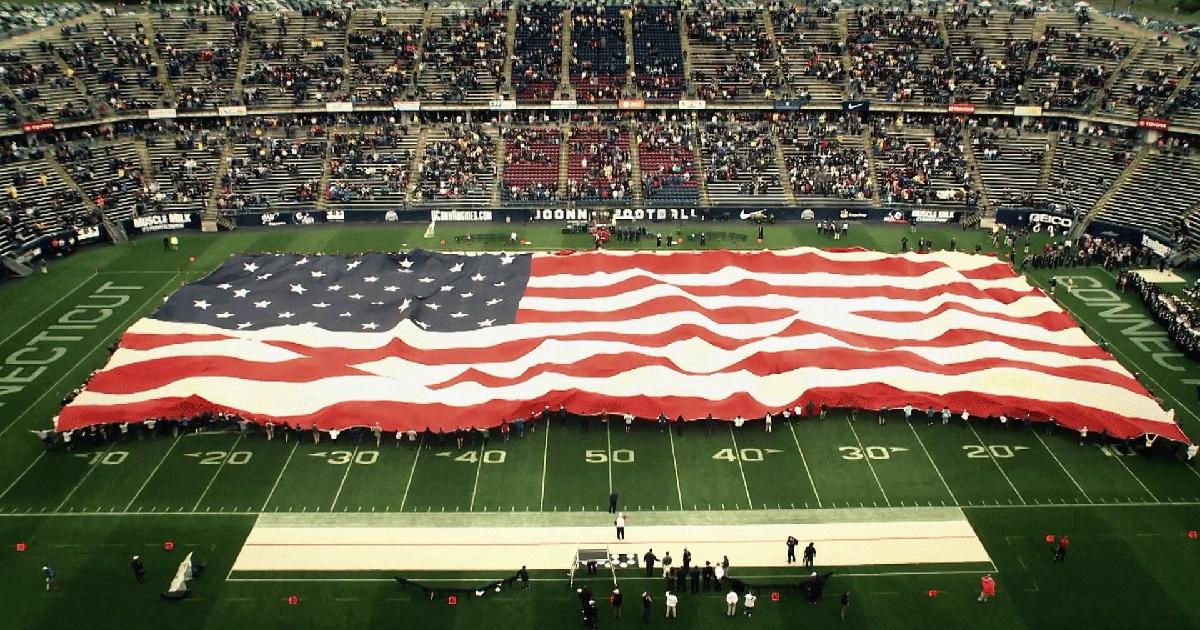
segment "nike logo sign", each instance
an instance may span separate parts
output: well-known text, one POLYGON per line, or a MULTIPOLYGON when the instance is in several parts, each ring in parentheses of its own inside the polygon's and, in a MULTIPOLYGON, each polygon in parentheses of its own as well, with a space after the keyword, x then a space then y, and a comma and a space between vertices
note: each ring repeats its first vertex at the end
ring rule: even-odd
POLYGON ((859 108, 863 106, 865 104, 861 103, 850 103, 846 106, 848 110, 854 110, 859 108))
POLYGON ((744 220, 752 217, 755 213, 748 213, 743 210, 743 211, 740 212, 740 218, 744 220))

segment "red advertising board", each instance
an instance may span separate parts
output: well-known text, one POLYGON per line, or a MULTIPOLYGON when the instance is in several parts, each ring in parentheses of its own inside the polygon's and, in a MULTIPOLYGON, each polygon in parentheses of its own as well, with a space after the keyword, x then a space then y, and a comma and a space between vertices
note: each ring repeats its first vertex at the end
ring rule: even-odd
POLYGON ((1138 119, 1138 127, 1140 128, 1164 131, 1168 129, 1168 120, 1157 118, 1147 118, 1143 117, 1138 119))
POLYGON ((55 128, 55 123, 51 120, 38 120, 21 124, 22 131, 26 133, 36 133, 51 130, 55 128))
POLYGON ((976 108, 975 104, 965 103, 953 103, 948 106, 948 112, 955 114, 972 114, 975 112, 976 108))

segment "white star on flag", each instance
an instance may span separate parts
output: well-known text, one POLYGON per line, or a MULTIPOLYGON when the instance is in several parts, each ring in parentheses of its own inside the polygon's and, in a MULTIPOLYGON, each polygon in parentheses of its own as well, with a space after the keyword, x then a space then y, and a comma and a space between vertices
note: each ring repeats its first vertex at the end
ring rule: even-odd
POLYGON ((434 278, 424 277, 419 279, 419 282, 424 283, 430 283, 434 281, 434 278))
POLYGON ((406 298, 400 305, 398 310, 406 310, 411 304, 411 299, 406 298))
POLYGON ((504 254, 500 261, 502 265, 507 265, 512 263, 515 259, 514 255, 508 254, 504 254))
POLYGON ((408 269, 414 264, 412 260, 406 259, 402 259, 399 263, 404 269, 408 269))
POLYGON ((257 280, 259 280, 259 281, 268 279, 274 275, 270 273, 265 273, 257 276, 257 280))
POLYGON ((370 276, 363 278, 363 281, 368 283, 372 283, 377 282, 378 278, 374 276, 370 276))
POLYGON ((233 314, 228 312, 223 312, 216 315, 216 317, 220 319, 225 319, 233 316, 233 314))
POLYGON ((361 265, 361 261, 357 260, 354 261, 348 264, 347 269, 348 270, 352 270, 356 268, 361 265))
POLYGON ((250 323, 241 323, 237 324, 237 329, 243 329, 251 327, 253 325, 250 323))
POLYGON ((244 263, 244 270, 247 272, 252 273, 256 272, 259 268, 257 264, 252 262, 244 263))
POLYGON ((485 319, 477 324, 481 327, 489 327, 493 325, 495 321, 494 319, 485 319))
POLYGON ((235 298, 242 298, 248 295, 249 291, 245 289, 238 289, 233 292, 235 298))
POLYGON ((228 283, 223 283, 219 285, 217 285, 217 288, 219 288, 223 290, 227 290, 233 287, 232 286, 232 285, 228 283))
POLYGON ((268 307, 271 303, 272 302, 264 300, 262 301, 256 302, 254 303, 256 308, 260 308, 264 309, 268 307))
POLYGON ((297 284, 291 284, 290 287, 290 292, 296 293, 301 295, 308 290, 301 285, 297 284))
POLYGON ((450 272, 455 273, 459 272, 463 269, 464 265, 461 261, 450 268, 450 272))
POLYGON ((443 285, 440 289, 441 292, 448 292, 452 291, 454 287, 451 285, 443 285))
POLYGON ((475 295, 471 292, 467 292, 465 293, 461 293, 460 296, 465 299, 472 297, 475 295))
POLYGON ((377 328, 377 325, 373 322, 369 323, 365 323, 361 325, 363 329, 373 330, 377 328))
POLYGON ((297 266, 304 265, 308 263, 309 261, 308 257, 303 257, 294 264, 297 266))
POLYGON ((348 296, 350 299, 359 300, 363 298, 364 297, 360 294, 356 293, 348 296))
POLYGON ((344 313, 339 314, 339 317, 352 317, 352 313, 348 312, 344 312, 344 313))
POLYGON ((430 325, 426 323, 419 320, 413 320, 414 323, 419 326, 423 329, 427 330, 430 326, 430 325))
POLYGON ((467 316, 467 314, 461 312, 451 313, 451 317, 457 319, 462 318, 467 316))
POLYGON ((203 310, 207 310, 210 306, 208 302, 204 300, 198 300, 194 302, 194 307, 199 308, 203 310))
POLYGON ((495 283, 493 283, 493 286, 498 287, 502 287, 506 285, 507 284, 503 281, 495 283))
POLYGON ((428 308, 435 311, 439 309, 440 307, 441 306, 436 303, 430 303, 425 306, 428 308))
POLYGON ((396 292, 399 288, 395 286, 386 286, 384 289, 385 292, 396 292))
POLYGON ((285 312, 279 314, 278 316, 279 318, 288 319, 292 318, 294 315, 293 313, 285 311, 285 312))
POLYGON ((477 272, 474 276, 471 277, 472 280, 478 282, 483 281, 487 277, 477 272))
POLYGON ((492 298, 487 301, 486 303, 489 307, 490 306, 497 304, 503 301, 501 298, 492 298))
POLYGON ((319 271, 314 271, 310 272, 311 277, 316 278, 322 278, 326 276, 325 272, 319 271))
POLYGON ((326 308, 331 305, 327 304, 329 303, 327 303, 321 302, 312 304, 313 307, 318 308, 326 308))
POLYGON ((328 287, 329 292, 330 291, 335 291, 333 292, 339 291, 342 287, 341 285, 335 284, 328 287))
POLYGON ((372 305, 382 305, 385 303, 381 301, 374 301, 369 303, 372 305))

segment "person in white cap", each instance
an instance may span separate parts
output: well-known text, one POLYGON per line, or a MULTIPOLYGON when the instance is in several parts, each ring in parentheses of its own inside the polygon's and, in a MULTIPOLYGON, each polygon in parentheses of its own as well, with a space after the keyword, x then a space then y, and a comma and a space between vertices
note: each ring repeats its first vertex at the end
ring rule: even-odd
POLYGON ((736 609, 738 600, 738 596, 736 592, 731 590, 726 594, 727 612, 727 616, 734 616, 736 613, 736 609))

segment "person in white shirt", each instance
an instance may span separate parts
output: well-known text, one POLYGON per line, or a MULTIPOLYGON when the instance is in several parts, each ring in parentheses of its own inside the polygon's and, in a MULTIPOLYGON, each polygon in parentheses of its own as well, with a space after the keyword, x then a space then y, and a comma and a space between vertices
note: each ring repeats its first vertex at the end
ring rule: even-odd
POLYGON ((666 618, 677 618, 677 610, 678 596, 674 593, 670 591, 666 591, 666 618))
POLYGON ((714 575, 716 582, 716 588, 720 588, 723 586, 723 582, 726 572, 723 566, 718 563, 714 568, 714 575))
POLYGON ((767 433, 772 433, 772 415, 768 412, 766 414, 764 419, 765 423, 765 429, 767 433))
POLYGON ((739 415, 734 418, 734 427, 739 429, 743 426, 745 421, 742 416, 739 415))
POLYGON ((1186 451, 1187 463, 1190 465, 1194 465, 1194 461, 1197 455, 1200 450, 1200 445, 1192 444, 1187 447, 1186 451))
POLYGON ((733 616, 736 614, 736 610, 738 599, 738 594, 732 590, 726 595, 727 611, 727 616, 733 616))
POLYGON ((747 591, 744 597, 744 603, 745 615, 748 617, 752 617, 757 598, 752 591, 747 591))
POLYGON ((620 512, 617 516, 614 523, 616 528, 617 540, 624 540, 624 531, 626 523, 626 516, 624 512, 620 512))

